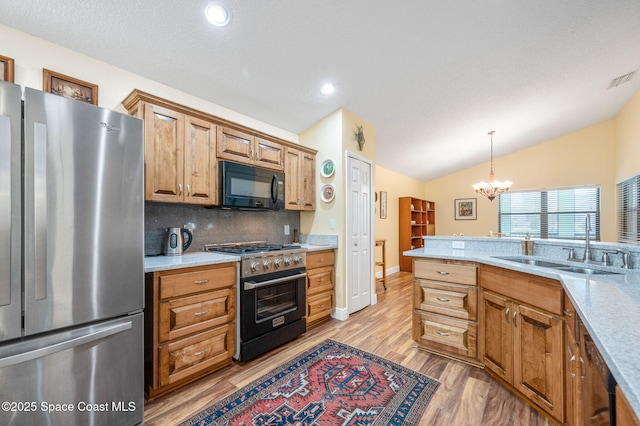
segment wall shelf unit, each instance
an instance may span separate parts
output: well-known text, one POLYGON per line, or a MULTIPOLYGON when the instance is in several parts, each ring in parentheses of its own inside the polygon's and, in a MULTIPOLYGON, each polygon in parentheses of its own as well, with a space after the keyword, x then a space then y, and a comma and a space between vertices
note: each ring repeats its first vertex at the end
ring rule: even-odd
POLYGON ((404 257, 402 252, 416 248, 422 248, 424 244, 423 236, 431 235, 435 235, 435 202, 424 200, 412 197, 399 197, 399 251, 400 271, 412 272, 412 257, 404 257))

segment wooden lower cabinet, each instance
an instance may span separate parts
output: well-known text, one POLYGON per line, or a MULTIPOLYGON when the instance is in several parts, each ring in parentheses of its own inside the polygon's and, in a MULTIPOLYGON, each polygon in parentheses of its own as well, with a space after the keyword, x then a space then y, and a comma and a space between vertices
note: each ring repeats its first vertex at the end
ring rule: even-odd
POLYGON ((625 395, 621 389, 617 384, 616 387, 616 426, 640 426, 640 420, 629 403, 625 395))
POLYGON ((413 338, 420 348, 475 365, 480 365, 478 358, 477 289, 477 265, 473 263, 450 260, 426 259, 414 259, 413 338))
POLYGON ((333 249, 310 252, 307 253, 306 258, 307 277, 306 296, 306 316, 307 328, 311 327, 329 319, 335 308, 335 254, 333 249))
POLYGON ((562 301, 562 289, 559 283, 534 276, 490 267, 486 269, 483 264, 480 276, 481 288, 480 327, 482 331, 481 348, 481 356, 486 369, 502 380, 502 381, 559 422, 565 422, 564 397, 564 367, 562 301), (494 291, 487 291, 487 287, 493 290, 501 289, 514 295, 519 290, 535 288, 538 292, 520 292, 522 301, 494 291), (536 301, 545 306, 557 307, 559 311, 553 312, 547 311, 535 305, 536 301))
POLYGON ((155 398, 205 375, 231 364, 235 349, 236 273, 236 263, 224 263, 222 264, 150 273, 146 275, 145 342, 145 389, 149 399, 155 398))
POLYGON ((564 298, 565 338, 564 346, 565 352, 564 360, 565 366, 565 406, 566 410, 565 417, 565 424, 569 426, 574 426, 582 425, 581 394, 581 357, 579 344, 576 337, 577 313, 566 292, 564 298))

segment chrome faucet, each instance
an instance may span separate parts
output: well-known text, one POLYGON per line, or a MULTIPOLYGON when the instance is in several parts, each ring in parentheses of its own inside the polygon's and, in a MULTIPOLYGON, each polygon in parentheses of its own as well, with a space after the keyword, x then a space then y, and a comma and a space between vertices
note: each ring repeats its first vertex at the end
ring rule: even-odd
POLYGON ((628 269, 631 268, 630 261, 630 254, 627 250, 618 249, 617 248, 616 253, 620 253, 622 256, 622 268, 628 269))
POLYGON ((590 222, 590 215, 588 214, 586 215, 585 224, 585 234, 586 232, 585 241, 585 249, 583 257, 583 262, 591 262, 590 234, 591 229, 590 222))

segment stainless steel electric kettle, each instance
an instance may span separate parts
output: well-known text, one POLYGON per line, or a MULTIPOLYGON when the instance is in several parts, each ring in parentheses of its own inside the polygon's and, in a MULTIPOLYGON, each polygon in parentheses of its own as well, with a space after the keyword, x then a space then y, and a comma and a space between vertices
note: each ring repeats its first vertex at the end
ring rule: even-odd
POLYGON ((182 255, 185 250, 189 247, 192 241, 193 237, 192 232, 185 228, 175 227, 167 228, 167 233, 164 246, 164 255, 182 255), (186 241, 184 240, 186 235, 186 241))

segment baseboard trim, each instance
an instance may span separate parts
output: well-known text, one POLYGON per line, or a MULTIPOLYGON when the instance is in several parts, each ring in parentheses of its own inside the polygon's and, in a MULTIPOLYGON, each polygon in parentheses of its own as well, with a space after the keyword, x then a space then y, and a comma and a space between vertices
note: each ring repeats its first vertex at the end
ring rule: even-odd
POLYGON ((347 309, 345 308, 338 308, 336 307, 334 311, 331 315, 331 317, 338 320, 343 321, 347 320, 349 318, 349 314, 347 309))
MULTIPOLYGON (((388 277, 391 273, 392 274, 396 273, 400 271, 400 269, 399 265, 388 269, 387 270, 386 274, 388 277)), ((378 278, 382 278, 382 271, 378 271, 375 273, 375 277, 378 278)))

